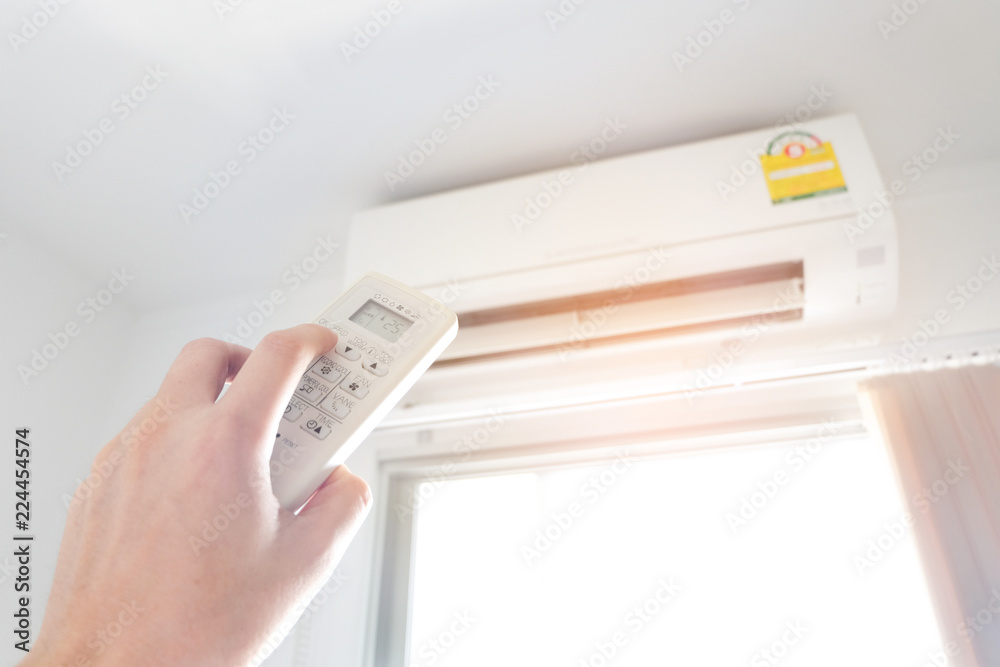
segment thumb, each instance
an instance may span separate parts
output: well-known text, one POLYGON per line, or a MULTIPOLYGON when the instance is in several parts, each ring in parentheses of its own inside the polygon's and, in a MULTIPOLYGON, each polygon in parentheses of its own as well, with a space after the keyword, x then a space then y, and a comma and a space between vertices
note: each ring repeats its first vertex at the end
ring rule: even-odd
POLYGON ((296 557, 327 572, 333 571, 364 521, 372 504, 371 492, 366 482, 360 477, 351 473, 345 465, 340 465, 332 472, 323 485, 312 497, 298 515, 291 519, 288 529, 292 534, 286 543, 295 545, 296 557))

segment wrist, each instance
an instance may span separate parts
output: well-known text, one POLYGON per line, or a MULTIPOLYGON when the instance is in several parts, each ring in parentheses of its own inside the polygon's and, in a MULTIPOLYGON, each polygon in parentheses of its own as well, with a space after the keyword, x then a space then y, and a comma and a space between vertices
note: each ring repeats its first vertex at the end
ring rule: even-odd
POLYGON ((127 664, 117 660, 109 655, 96 655, 94 650, 82 643, 65 642, 55 646, 37 643, 16 667, 117 667, 127 664))

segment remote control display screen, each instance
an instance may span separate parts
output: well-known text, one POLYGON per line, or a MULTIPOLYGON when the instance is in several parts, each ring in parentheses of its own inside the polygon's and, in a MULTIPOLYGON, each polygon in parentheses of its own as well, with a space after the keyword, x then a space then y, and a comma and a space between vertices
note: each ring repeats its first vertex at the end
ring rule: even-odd
POLYGON ((391 310, 369 299, 363 306, 350 316, 349 320, 391 342, 396 342, 403 333, 414 323, 391 310))

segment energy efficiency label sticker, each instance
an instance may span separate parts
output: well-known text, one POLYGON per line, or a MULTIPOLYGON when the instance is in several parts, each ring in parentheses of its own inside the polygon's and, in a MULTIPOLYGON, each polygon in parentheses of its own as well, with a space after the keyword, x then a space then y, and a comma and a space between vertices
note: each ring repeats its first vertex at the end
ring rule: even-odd
POLYGON ((764 175, 772 202, 776 204, 817 196, 845 192, 847 188, 838 161, 830 143, 822 141, 810 132, 792 131, 781 134, 770 142, 765 153, 760 158, 764 175))

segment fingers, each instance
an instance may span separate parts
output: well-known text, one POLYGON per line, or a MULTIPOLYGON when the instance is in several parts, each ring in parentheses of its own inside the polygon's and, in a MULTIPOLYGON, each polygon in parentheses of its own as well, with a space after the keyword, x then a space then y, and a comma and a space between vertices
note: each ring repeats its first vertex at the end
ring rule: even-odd
POLYGON ((335 566, 361 526, 372 504, 371 492, 366 482, 349 471, 345 465, 336 468, 298 515, 292 519, 287 529, 294 533, 286 543, 299 545, 300 557, 310 559, 329 570, 335 566))
MULTIPOLYGON (((313 324, 304 324, 296 327, 268 334, 250 355, 234 379, 227 393, 219 402, 235 413, 236 418, 253 432, 263 432, 272 433, 299 379, 313 360, 332 349, 336 344, 337 336, 327 328, 313 324)), ((269 445, 273 444, 273 438, 260 439, 269 445)))
POLYGON ((226 382, 233 378, 244 364, 251 352, 248 348, 209 338, 200 338, 185 345, 171 366, 160 387, 159 394, 170 399, 172 403, 180 406, 211 403, 216 401, 226 382))

